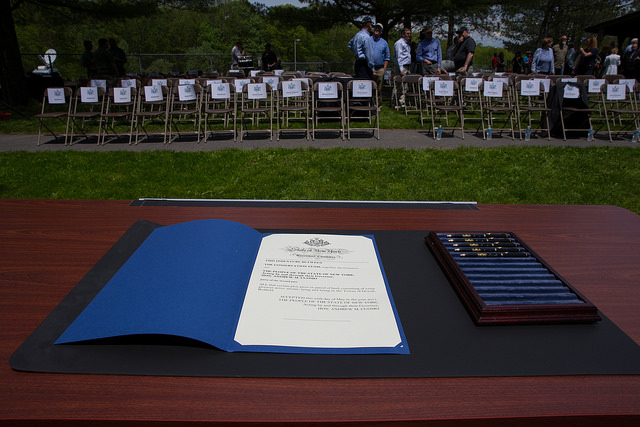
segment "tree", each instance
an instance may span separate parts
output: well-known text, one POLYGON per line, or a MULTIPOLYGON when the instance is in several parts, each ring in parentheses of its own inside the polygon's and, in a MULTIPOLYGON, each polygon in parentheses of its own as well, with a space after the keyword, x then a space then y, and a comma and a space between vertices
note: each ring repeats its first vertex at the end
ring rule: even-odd
POLYGON ((441 6, 442 0, 427 2, 416 2, 412 0, 358 0, 354 1, 348 0, 300 0, 303 2, 308 3, 313 6, 320 5, 327 7, 335 7, 339 14, 345 22, 351 22, 358 27, 362 17, 367 16, 375 18, 375 22, 383 24, 384 28, 382 38, 388 38, 389 30, 397 26, 402 26, 411 28, 413 22, 424 23, 428 16, 432 16, 438 14, 441 6))
POLYGON ((40 8, 62 14, 66 12, 73 11, 103 19, 122 18, 152 13, 159 7, 185 7, 189 5, 196 5, 213 4, 213 1, 196 0, 186 1, 175 1, 167 0, 158 2, 151 0, 135 0, 131 1, 121 0, 0 0, 0 19, 1 25, 0 40, 2 40, 0 56, 0 81, 2 98, 11 105, 25 105, 28 101, 28 91, 15 26, 14 15, 19 9, 40 8))
POLYGON ((578 45, 587 35, 584 29, 591 25, 623 15, 639 5, 637 0, 592 0, 587 5, 584 1, 572 0, 509 0, 502 4, 499 9, 502 31, 506 39, 505 46, 514 49, 528 49, 533 50, 539 46, 543 38, 549 36, 557 39, 562 35, 566 35, 578 45))

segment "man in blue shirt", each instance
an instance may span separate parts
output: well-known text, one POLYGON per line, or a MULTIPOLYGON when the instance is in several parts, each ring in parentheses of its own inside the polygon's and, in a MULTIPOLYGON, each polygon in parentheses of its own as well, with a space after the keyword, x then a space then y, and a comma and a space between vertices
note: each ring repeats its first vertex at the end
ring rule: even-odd
POLYGON ((412 63, 410 42, 411 38, 411 32, 410 28, 404 28, 401 33, 401 37, 394 45, 394 50, 399 71, 402 76, 410 73, 412 63))
POLYGON ((378 91, 378 104, 381 104, 382 85, 384 80, 384 76, 390 61, 390 51, 387 41, 381 37, 383 30, 383 25, 377 22, 374 27, 374 33, 371 37, 370 44, 370 54, 368 58, 370 67, 373 73, 373 80, 376 82, 378 91))
POLYGON ((441 70, 442 57, 440 41, 433 38, 432 32, 433 32, 431 28, 427 28, 423 32, 424 37, 418 45, 416 53, 416 60, 421 66, 421 75, 433 75, 440 74, 441 70))
POLYGON ((354 53, 355 63, 355 76, 359 78, 366 78, 368 79, 372 78, 372 73, 368 63, 368 51, 370 48, 370 39, 371 41, 370 31, 372 27, 372 21, 370 17, 364 17, 361 26, 361 30, 349 41, 348 46, 354 53))

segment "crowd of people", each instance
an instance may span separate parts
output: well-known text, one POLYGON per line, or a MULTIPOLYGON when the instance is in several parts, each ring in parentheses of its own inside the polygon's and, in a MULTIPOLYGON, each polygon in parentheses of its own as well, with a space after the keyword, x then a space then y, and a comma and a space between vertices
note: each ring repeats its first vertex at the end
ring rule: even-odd
MULTIPOLYGON (((621 54, 613 42, 599 51, 597 37, 588 37, 582 46, 576 47, 564 34, 555 45, 551 37, 544 37, 539 48, 522 56, 521 52, 516 52, 510 64, 505 63, 504 52, 496 52, 491 62, 491 72, 505 72, 511 64, 511 72, 519 74, 575 75, 612 75, 621 74, 628 78, 637 78, 640 74, 640 58, 637 38, 632 39, 621 54)), ((425 75, 434 75, 447 73, 468 74, 472 72, 476 47, 476 43, 465 26, 457 30, 452 44, 443 55, 440 41, 433 37, 433 28, 426 28, 420 34, 420 42, 416 45, 411 42, 411 31, 408 27, 402 29, 400 38, 394 43, 395 61, 395 71, 403 76, 410 73, 425 75)), ((363 17, 360 31, 348 42, 348 47, 354 54, 354 70, 356 77, 373 79, 382 85, 382 77, 389 66, 391 59, 388 44, 381 37, 383 25, 372 21, 370 17, 363 17)))
POLYGON ((121 77, 125 75, 125 64, 127 61, 127 57, 123 49, 119 47, 116 39, 112 38, 109 39, 103 38, 98 39, 98 47, 94 52, 92 40, 84 40, 84 51, 81 57, 81 64, 86 70, 87 74, 87 78, 91 79, 98 76, 107 77, 121 77))

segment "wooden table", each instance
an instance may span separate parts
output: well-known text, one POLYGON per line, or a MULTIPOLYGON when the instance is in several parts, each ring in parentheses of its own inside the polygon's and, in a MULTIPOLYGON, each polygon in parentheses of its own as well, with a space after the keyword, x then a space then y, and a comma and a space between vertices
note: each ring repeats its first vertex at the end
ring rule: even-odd
POLYGON ((104 375, 69 375, 22 373, 11 370, 7 359, 110 247, 138 218, 168 224, 211 217, 234 220, 256 228, 398 230, 477 229, 514 231, 638 344, 640 339, 640 217, 624 209, 608 206, 477 205, 479 210, 232 207, 133 207, 124 201, 0 200, 2 253, 0 265, 0 424, 47 425, 81 425, 88 421, 101 421, 101 425, 188 422, 215 423, 254 422, 378 423, 419 421, 441 425, 541 425, 578 423, 582 425, 640 425, 640 375, 597 376, 411 379, 274 379, 156 377, 104 375))

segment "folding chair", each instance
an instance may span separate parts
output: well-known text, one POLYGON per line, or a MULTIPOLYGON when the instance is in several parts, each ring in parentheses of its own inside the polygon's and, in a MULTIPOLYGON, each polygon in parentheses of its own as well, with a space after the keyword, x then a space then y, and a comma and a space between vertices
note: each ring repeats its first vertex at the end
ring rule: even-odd
POLYGON ((117 122, 125 121, 129 130, 129 144, 131 143, 134 117, 137 99, 137 89, 132 85, 127 87, 114 87, 110 88, 107 94, 105 108, 101 118, 101 137, 97 143, 103 144, 117 140, 121 137, 116 130, 117 122), (112 137, 105 141, 105 139, 108 133, 112 133, 112 137))
POLYGON ((399 110, 404 108, 404 97, 402 93, 402 75, 393 75, 391 81, 392 79, 392 89, 391 104, 391 108, 396 109, 394 110, 399 110))
POLYGON ((339 127, 339 137, 344 140, 345 114, 343 91, 343 85, 339 82, 317 82, 313 84, 312 105, 312 139, 314 139, 318 130, 318 124, 320 120, 327 121, 338 121, 339 127))
POLYGON ((220 83, 211 84, 207 86, 203 100, 204 108, 204 128, 203 141, 207 142, 210 136, 213 137, 218 133, 226 133, 230 132, 233 136, 234 141, 236 141, 236 116, 237 118, 235 84, 221 81, 220 83), (217 130, 212 129, 218 121, 221 125, 221 129, 217 130), (208 129, 211 124, 212 130, 208 129))
POLYGON ((524 126, 522 119, 526 117, 526 125, 531 131, 546 129, 547 138, 550 142, 550 126, 549 115, 551 111, 548 105, 546 93, 542 82, 538 79, 533 79, 529 80, 521 80, 516 82, 515 86, 516 98, 517 121, 519 132, 519 136, 521 140, 524 126), (538 127, 534 126, 533 115, 538 116, 538 127), (542 126, 546 123, 546 127, 542 126))
POLYGON ((584 84, 571 81, 561 81, 556 83, 557 90, 561 91, 563 101, 560 115, 563 135, 563 139, 566 141, 567 132, 584 132, 594 128, 591 119, 591 114, 598 111, 589 105, 584 84), (588 126, 585 130, 585 125, 588 126))
POLYGON ((280 138, 280 134, 286 131, 297 132, 304 131, 306 139, 309 140, 310 128, 310 113, 311 111, 309 86, 306 80, 299 79, 294 79, 278 82, 277 91, 277 128, 276 132, 277 140, 280 138), (289 128, 290 121, 295 121, 304 123, 303 129, 297 128, 289 128))
POLYGON ((463 77, 458 80, 461 103, 464 111, 465 122, 474 121, 478 122, 476 129, 477 134, 482 126, 483 138, 484 136, 484 114, 481 93, 484 81, 482 77, 463 77))
POLYGON ((68 121, 72 106, 72 89, 68 87, 60 87, 56 88, 48 88, 44 90, 41 109, 41 113, 34 116, 39 120, 39 130, 37 143, 38 147, 40 144, 43 126, 56 140, 60 137, 45 123, 45 120, 54 119, 65 125, 65 146, 66 144, 66 126, 68 126, 68 121))
MULTIPOLYGON (((638 105, 637 94, 637 90, 630 90, 629 85, 616 83, 602 85, 601 90, 602 103, 605 113, 610 143, 613 139, 611 134, 615 132, 617 137, 625 133, 634 132, 640 128, 640 109, 638 105)), ((636 89, 638 85, 632 87, 636 89)))
POLYGON ((346 106, 347 139, 350 140, 352 129, 362 130, 370 130, 377 139, 380 140, 379 122, 378 99, 377 84, 371 80, 351 80, 347 83, 346 106), (353 120, 366 120, 370 127, 352 126, 353 120), (375 119, 375 127, 373 125, 375 119))
POLYGON ((421 109, 420 102, 421 102, 422 90, 420 82, 422 76, 418 74, 409 74, 402 77, 402 94, 404 97, 404 110, 406 116, 410 112, 415 112, 419 114, 421 109))
POLYGON ((195 79, 181 79, 186 84, 179 84, 173 87, 171 93, 168 112, 168 127, 169 131, 167 143, 171 144, 174 140, 173 131, 175 129, 178 138, 183 138, 178 125, 180 123, 191 123, 198 142, 200 141, 201 115, 202 87, 198 84, 189 82, 195 81, 195 79))
POLYGON ((430 118, 433 113, 431 109, 430 95, 429 93, 432 81, 440 80, 440 76, 425 76, 420 79, 419 85, 421 89, 420 110, 420 116, 421 126, 425 126, 424 125, 425 120, 429 119, 428 122, 431 122, 430 118))
POLYGON ((67 123, 67 135, 64 143, 69 137, 69 145, 73 145, 74 141, 74 135, 76 130, 83 135, 77 142, 90 138, 87 121, 95 121, 98 128, 97 130, 98 144, 100 139, 100 134, 101 116, 103 112, 104 104, 104 99, 105 89, 100 86, 97 87, 82 87, 78 88, 74 97, 73 109, 69 116, 67 123), (69 134, 69 125, 71 125, 71 130, 69 134))
POLYGON ((454 136, 456 128, 460 130, 462 139, 464 139, 464 126, 465 118, 460 86, 456 80, 438 80, 430 82, 430 88, 429 92, 433 134, 434 139, 436 139, 436 119, 444 132, 451 129, 451 135, 454 136), (456 117, 456 121, 453 125, 449 125, 450 120, 449 115, 453 113, 456 117))
POLYGON ((135 141, 136 146, 141 141, 149 139, 151 135, 145 126, 147 122, 159 121, 162 128, 163 143, 166 143, 167 119, 169 96, 169 90, 168 86, 162 85, 153 85, 151 86, 144 86, 138 95, 136 112, 134 113, 135 141), (141 128, 145 135, 144 138, 140 139, 140 132, 141 128))
POLYGON ((515 127, 514 125, 516 108, 512 100, 512 93, 507 84, 502 81, 496 80, 483 81, 481 96, 482 102, 482 109, 484 117, 483 122, 486 122, 487 126, 483 126, 483 133, 486 140, 486 129, 490 129, 495 130, 495 121, 502 121, 503 123, 500 129, 500 133, 507 130, 511 131, 511 136, 515 141, 515 127))
POLYGON ((241 94, 240 107, 240 141, 243 141, 244 133, 255 132, 263 132, 268 131, 270 140, 273 141, 273 119, 274 105, 273 92, 271 86, 265 83, 248 83, 243 85, 241 94), (267 120, 269 124, 269 129, 259 129, 261 120, 267 120), (245 124, 248 120, 253 125, 251 130, 246 129, 245 124))

